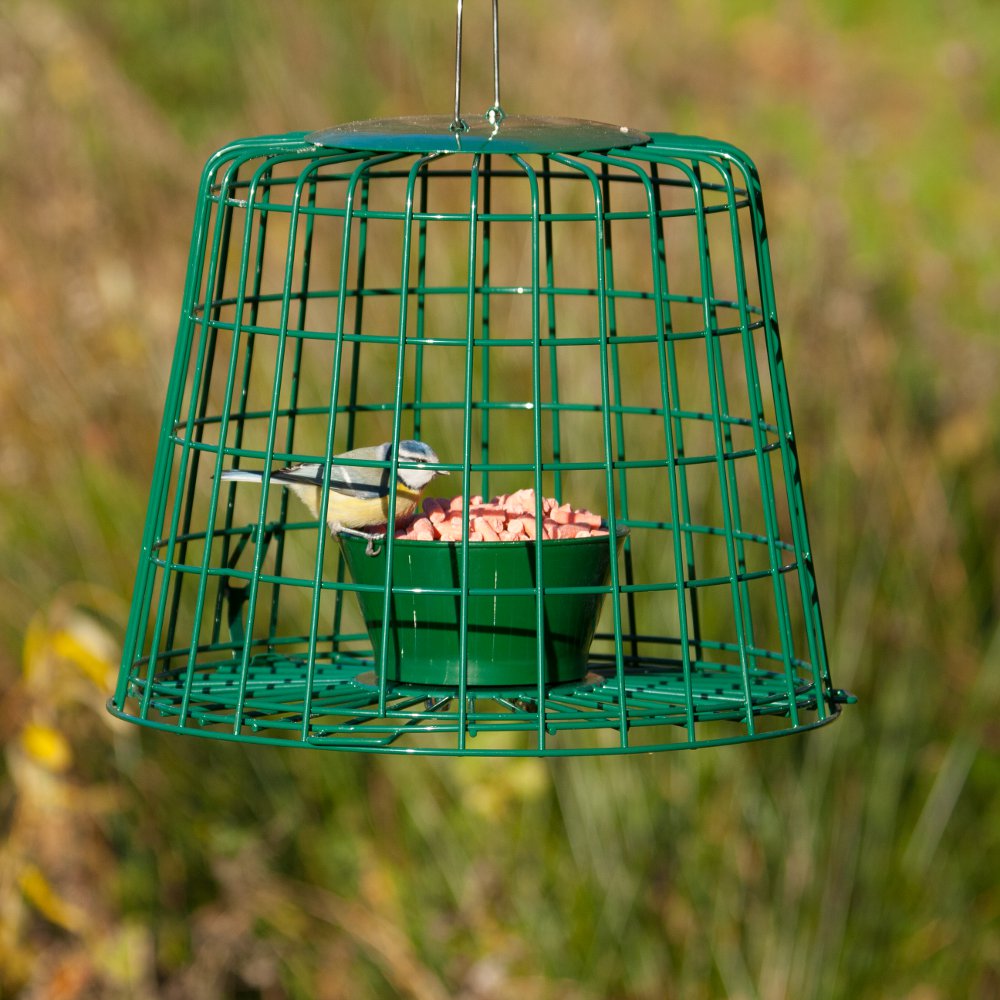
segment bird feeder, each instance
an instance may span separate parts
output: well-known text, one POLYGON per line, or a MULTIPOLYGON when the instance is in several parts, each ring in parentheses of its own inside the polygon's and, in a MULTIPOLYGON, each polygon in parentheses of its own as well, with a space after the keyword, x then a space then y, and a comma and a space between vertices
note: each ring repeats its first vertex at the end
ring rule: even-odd
POLYGON ((466 122, 460 114, 461 8, 459 4, 455 115, 373 121, 233 142, 207 160, 198 194, 187 278, 119 682, 108 708, 123 719, 161 730, 260 744, 433 754, 591 754, 676 749, 755 740, 813 729, 834 719, 849 696, 831 685, 780 342, 760 182, 751 159, 724 141, 582 121, 505 116, 501 108, 494 3, 494 104, 484 116, 466 122), (449 475, 430 487, 445 500, 532 490, 542 525, 542 498, 600 513, 606 532, 588 537, 475 541, 467 519, 457 540, 411 540, 389 526, 373 555, 357 537, 337 536, 275 481, 255 485, 222 478, 228 468, 270 470, 301 461, 335 471, 340 453, 388 441, 379 469, 396 499, 402 439, 428 443, 449 475))

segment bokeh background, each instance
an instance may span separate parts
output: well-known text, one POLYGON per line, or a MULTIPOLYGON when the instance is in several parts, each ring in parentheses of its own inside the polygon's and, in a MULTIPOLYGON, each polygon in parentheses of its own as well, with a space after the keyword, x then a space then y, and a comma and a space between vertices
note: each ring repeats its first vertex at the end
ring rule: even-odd
MULTIPOLYGON (((984 1000, 1000 995, 1000 544, 1000 197, 1000 6, 979 0, 503 0, 503 104, 511 112, 578 116, 724 138, 748 150, 761 167, 790 387, 835 682, 861 697, 832 728, 774 743, 618 760, 426 761, 253 748, 145 732, 112 720, 103 709, 116 671, 177 318, 198 175, 206 156, 229 139, 372 117, 450 111, 454 4, 440 0, 96 0, 4 0, 0 7, 0 826, 0 996, 43 1000, 361 998, 573 1000, 690 998, 984 1000)), ((466 106, 489 104, 488 2, 467 2, 466 106)))

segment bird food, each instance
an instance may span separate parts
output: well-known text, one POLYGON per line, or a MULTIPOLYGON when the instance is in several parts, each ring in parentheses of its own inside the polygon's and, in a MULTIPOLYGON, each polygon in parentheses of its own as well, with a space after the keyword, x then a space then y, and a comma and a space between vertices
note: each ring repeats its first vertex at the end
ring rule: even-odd
MULTIPOLYGON (((538 506, 534 489, 528 488, 509 494, 501 494, 486 500, 477 495, 470 498, 467 509, 462 495, 451 498, 428 497, 423 500, 423 513, 396 531, 396 538, 419 541, 462 541, 464 519, 468 521, 470 542, 514 542, 535 540, 538 536, 538 506)), ((544 497, 541 502, 542 524, 540 535, 544 540, 608 536, 608 527, 601 516, 585 509, 577 509, 554 498, 544 497)))

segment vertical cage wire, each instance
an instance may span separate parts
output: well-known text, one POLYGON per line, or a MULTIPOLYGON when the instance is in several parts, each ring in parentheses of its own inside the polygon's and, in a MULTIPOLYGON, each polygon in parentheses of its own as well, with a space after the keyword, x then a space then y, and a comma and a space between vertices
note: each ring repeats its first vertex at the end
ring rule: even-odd
MULTIPOLYGON (((175 358, 170 379, 114 714, 145 725, 226 739, 330 748, 439 753, 602 753, 703 746, 800 732, 834 719, 847 696, 831 686, 782 360, 759 179, 745 153, 708 139, 659 134, 643 145, 602 152, 428 154, 319 148, 297 133, 233 143, 208 160, 201 182, 175 358), (540 525, 543 495, 601 512, 607 523, 605 582, 567 580, 553 541, 530 546, 530 586, 476 577, 477 542, 435 543, 451 562, 451 576, 404 579, 414 551, 388 531, 374 581, 325 530, 326 496, 316 520, 274 483, 253 487, 220 478, 228 467, 271 469, 296 461, 326 463, 354 447, 410 438, 432 444, 464 498, 534 488, 540 525), (484 599, 513 610, 530 643, 531 680, 512 684, 474 663, 487 641, 475 619, 484 599), (447 638, 450 662, 441 679, 405 676, 399 644, 401 607, 417 621, 443 602, 453 607, 456 621, 447 638), (559 609, 583 600, 602 608, 581 674, 553 683, 549 671, 559 609)), ((387 462, 392 510, 401 460, 394 448, 387 462)))

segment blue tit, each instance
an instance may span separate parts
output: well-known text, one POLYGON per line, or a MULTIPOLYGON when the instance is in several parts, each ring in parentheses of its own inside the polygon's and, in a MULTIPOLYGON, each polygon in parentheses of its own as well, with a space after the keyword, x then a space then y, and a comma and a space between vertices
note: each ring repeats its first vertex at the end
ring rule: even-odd
MULTIPOLYGON (((340 465, 340 461, 354 460, 389 462, 392 449, 391 441, 378 445, 355 449, 336 456, 337 462, 330 469, 327 522, 332 535, 350 534, 368 538, 367 554, 376 555, 372 541, 382 536, 359 530, 389 523, 390 467, 340 465)), ((399 441, 398 462, 414 463, 415 468, 397 468, 395 516, 392 520, 408 516, 416 510, 422 491, 437 475, 448 475, 447 471, 438 467, 439 457, 426 443, 410 440, 399 441)), ((315 517, 319 517, 325 470, 321 463, 300 463, 269 473, 268 481, 291 489, 315 517)), ((229 481, 262 482, 265 474, 241 469, 223 471, 221 478, 229 481)))

